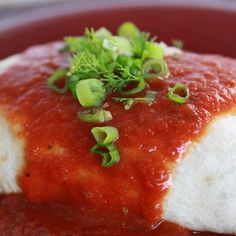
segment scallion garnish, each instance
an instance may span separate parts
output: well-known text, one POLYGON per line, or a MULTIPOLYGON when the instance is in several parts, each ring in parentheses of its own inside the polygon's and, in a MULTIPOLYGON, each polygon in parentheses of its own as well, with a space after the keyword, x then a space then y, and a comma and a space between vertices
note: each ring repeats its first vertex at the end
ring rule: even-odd
POLYGON ((150 59, 146 61, 145 61, 143 65, 143 72, 142 70, 143 77, 147 79, 152 78, 156 78, 156 77, 164 79, 164 78, 168 76, 169 72, 167 64, 164 59, 150 59))
POLYGON ((118 35, 129 39, 138 38, 140 36, 140 32, 136 25, 131 22, 127 22, 123 23, 119 28, 118 31, 118 35))
POLYGON ((150 107, 155 100, 157 92, 155 91, 146 91, 145 97, 133 98, 124 98, 124 97, 122 98, 114 97, 113 100, 118 102, 122 102, 124 106, 125 110, 129 110, 134 104, 140 102, 144 102, 148 104, 150 107))
POLYGON ((63 93, 67 92, 68 88, 68 84, 66 79, 65 82, 65 83, 63 87, 57 86, 56 83, 57 82, 63 78, 64 77, 65 77, 68 71, 68 69, 62 68, 59 69, 52 74, 49 78, 47 82, 49 88, 58 93, 63 93))
POLYGON ((136 79, 124 81, 123 84, 122 83, 120 87, 118 87, 118 92, 122 95, 126 96, 138 93, 139 92, 143 91, 143 90, 145 87, 145 82, 143 78, 141 77, 136 79), (131 86, 131 87, 129 90, 128 87, 131 86), (132 85, 134 85, 135 84, 134 88, 132 85))
POLYGON ((106 167, 110 167, 115 164, 120 160, 120 156, 115 144, 112 143, 117 140, 119 136, 118 131, 115 127, 110 126, 106 126, 104 127, 94 127, 91 131, 94 137, 97 142, 98 143, 94 145, 91 150, 92 153, 101 155, 103 158, 102 162, 102 166, 106 167))
POLYGON ((95 107, 100 106, 105 97, 105 90, 103 82, 97 79, 87 79, 85 80, 80 80, 76 85, 76 94, 78 99, 80 103, 83 107, 95 107))
POLYGON ((181 83, 179 83, 175 84, 172 88, 169 88, 169 93, 168 91, 167 97, 172 101, 176 103, 182 104, 186 103, 189 97, 189 90, 188 86, 185 85, 181 83), (177 92, 180 93, 178 94, 177 95, 177 92), (181 92, 181 95, 179 95, 180 94, 181 92))
POLYGON ((79 77, 76 75, 72 75, 74 76, 69 77, 68 82, 68 88, 69 88, 71 92, 73 97, 76 99, 77 99, 76 88, 76 86, 79 80, 79 77))
MULTIPOLYGON (((74 98, 78 100, 81 106, 91 109, 78 112, 78 117, 81 121, 101 123, 110 121, 113 118, 111 112, 103 109, 103 104, 107 96, 117 93, 122 97, 113 97, 113 100, 123 103, 125 110, 129 109, 135 104, 139 102, 145 102, 150 106, 155 101, 157 91, 146 91, 145 97, 135 97, 138 93, 143 92, 149 87, 148 82, 149 78, 157 78, 165 79, 169 74, 168 66, 163 55, 167 52, 160 44, 156 42, 156 38, 150 38, 148 33, 142 32, 131 22, 125 22, 119 27, 117 35, 113 35, 110 31, 103 27, 95 31, 91 28, 85 30, 84 36, 70 37, 65 37, 65 50, 70 53, 69 64, 69 69, 58 69, 48 80, 48 87, 59 93, 63 93, 69 90, 74 98), (57 85, 60 79, 65 79, 65 84, 62 88, 57 85)), ((104 127, 94 127, 91 131, 98 144, 91 149, 92 153, 99 154, 103 157, 102 166, 109 167, 120 161, 119 153, 114 143, 118 136, 118 132, 115 127, 108 126, 104 127)), ((189 96, 189 89, 180 83, 169 89, 168 98, 178 103, 182 103, 186 102, 189 96), (176 90, 181 90, 185 95, 183 96, 176 94, 176 90)))
POLYGON ((98 144, 102 146, 105 146, 113 142, 118 139, 119 136, 117 128, 110 126, 106 126, 104 127, 96 127, 92 128, 91 132, 93 135, 98 144))
MULTIPOLYGON (((68 86, 73 96, 78 99, 81 105, 85 107, 99 107, 102 103, 108 93, 115 91, 124 96, 132 95, 143 91, 147 86, 146 78, 153 77, 165 77, 168 73, 168 67, 164 59, 164 49, 156 42, 154 38, 149 39, 149 33, 141 32, 132 22, 125 22, 119 27, 118 36, 112 34, 110 31, 103 27, 95 31, 92 29, 86 29, 84 36, 74 37, 65 37, 66 50, 71 52, 70 65, 69 69, 67 73, 68 86)), ((56 71, 52 78, 58 78, 58 74, 56 71)), ((57 88, 51 86, 56 92, 57 88)), ((52 79, 48 79, 51 84, 52 79)), ((61 92, 65 90, 57 90, 61 92)))
POLYGON ((147 42, 145 46, 145 48, 143 54, 143 60, 150 59, 163 59, 164 57, 164 50, 161 46, 160 47, 158 43, 152 42, 147 42))
POLYGON ((79 112, 78 111, 78 116, 81 121, 88 122, 100 123, 107 122, 111 120, 112 120, 112 115, 110 111, 107 111, 103 109, 93 108, 85 111, 79 112))
POLYGON ((116 36, 111 36, 113 37, 109 37, 109 39, 104 39, 103 42, 103 47, 107 49, 109 49, 113 51, 115 59, 118 55, 124 55, 128 57, 131 57, 132 55, 132 47, 130 42, 127 38, 116 36))
POLYGON ((105 39, 110 37, 111 35, 112 37, 112 33, 104 27, 102 27, 98 29, 95 33, 96 37, 100 38, 101 39, 105 39))
POLYGON ((95 144, 91 149, 91 151, 93 154, 97 154, 101 155, 103 159, 102 162, 102 166, 105 167, 109 167, 113 166, 113 165, 118 163, 120 159, 120 156, 118 151, 115 145, 114 144, 110 144, 106 146, 105 147, 106 150, 105 151, 103 146, 103 150, 100 150, 101 146, 97 144, 95 144))

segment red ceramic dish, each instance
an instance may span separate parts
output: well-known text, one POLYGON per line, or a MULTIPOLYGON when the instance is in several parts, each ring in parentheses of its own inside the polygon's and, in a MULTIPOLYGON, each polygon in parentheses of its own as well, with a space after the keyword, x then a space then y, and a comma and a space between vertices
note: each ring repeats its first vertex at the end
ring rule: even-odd
POLYGON ((104 1, 107 3, 106 7, 96 6, 89 4, 81 7, 75 4, 59 7, 54 7, 30 13, 29 15, 23 15, 14 19, 0 23, 0 42, 1 48, 0 55, 0 59, 15 53, 19 52, 32 45, 38 44, 61 39, 66 35, 73 35, 82 33, 85 27, 96 27, 104 26, 114 31, 120 23, 126 20, 134 21, 140 28, 150 32, 154 35, 158 35, 159 39, 164 41, 169 42, 174 38, 181 38, 185 43, 185 49, 205 53, 215 53, 233 57, 236 57, 236 49, 235 45, 236 31, 234 30, 236 18, 236 4, 225 5, 221 4, 216 6, 205 1, 204 6, 191 6, 191 4, 177 4, 153 3, 149 4, 147 3, 134 6, 126 2, 125 7, 120 4, 113 5, 108 1, 104 1))
MULTIPOLYGON (((82 9, 76 9, 76 5, 71 5, 64 9, 59 8, 54 11, 48 10, 37 12, 35 16, 26 16, 20 17, 18 21, 14 20, 5 25, 0 28, 0 43, 5 46, 1 48, 0 57, 1 58, 17 53, 32 45, 39 44, 61 39, 64 35, 70 35, 81 34, 85 27, 92 27, 97 28, 101 26, 105 26, 114 31, 121 22, 128 20, 135 22, 140 28, 149 31, 154 35, 158 35, 160 40, 170 43, 172 39, 179 38, 185 42, 185 49, 198 52, 223 54, 227 56, 236 57, 236 48, 234 44, 236 33, 233 29, 236 18, 236 11, 232 10, 204 7, 195 7, 189 6, 157 4, 153 5, 130 7, 121 7, 121 6, 102 8, 94 10, 88 8, 82 9)), ((23 199, 17 198, 13 195, 5 198, 1 196, 0 201, 1 208, 7 212, 5 219, 10 223, 14 216, 19 218, 15 222, 23 225, 23 221, 29 219, 36 219, 33 213, 30 209, 35 208, 23 199), (19 212, 15 212, 14 208, 19 209, 19 212)), ((170 225, 162 224, 159 230, 144 235, 193 235, 189 231, 170 225)), ((37 209, 38 219, 45 217, 44 211, 48 206, 43 206, 39 209, 37 209)), ((32 232, 24 231, 22 226, 22 233, 16 232, 12 226, 10 234, 21 235, 32 234, 32 232)), ((36 222, 37 227, 41 228, 40 222, 36 222)), ((54 217, 49 214, 51 222, 54 217)), ((43 235, 49 235, 46 233, 42 232, 43 235)), ((59 229, 57 236, 61 233, 59 229)), ((0 211, 0 215, 5 214, 0 211)), ((55 225, 55 221, 51 224, 55 225)))

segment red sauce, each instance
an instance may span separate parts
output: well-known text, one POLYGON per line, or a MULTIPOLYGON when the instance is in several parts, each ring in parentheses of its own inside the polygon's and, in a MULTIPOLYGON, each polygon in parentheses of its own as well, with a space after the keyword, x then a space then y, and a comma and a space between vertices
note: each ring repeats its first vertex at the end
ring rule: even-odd
POLYGON ((67 235, 74 236, 122 236, 190 236, 194 235, 199 236, 216 236, 219 234, 190 232, 190 231, 174 224, 166 222, 162 222, 157 229, 147 232, 138 232, 112 228, 108 227, 84 227, 83 222, 83 218, 78 219, 73 217, 73 210, 58 204, 33 204, 25 199, 22 195, 8 195, 0 197, 0 232, 7 236, 20 236, 24 235, 36 236, 40 235, 47 236, 63 236, 67 235))
MULTIPOLYGON (((101 166, 101 158, 90 153, 90 149, 95 142, 89 130, 95 125, 82 122, 77 119, 77 112, 82 110, 79 104, 69 93, 62 95, 56 93, 47 88, 47 79, 58 66, 66 64, 67 55, 58 52, 56 44, 31 48, 23 54, 20 62, 9 69, 0 77, 0 104, 4 109, 9 120, 13 123, 19 123, 23 126, 18 136, 25 138, 25 158, 26 162, 22 173, 19 177, 19 183, 27 200, 20 196, 12 196, 2 197, 0 217, 5 219, 0 222, 1 232, 16 231, 19 226, 25 231, 24 222, 29 221, 29 232, 37 232, 41 230, 43 235, 60 235, 59 232, 66 232, 70 235, 94 235, 130 235, 158 225, 161 219, 163 197, 172 183, 170 177, 172 165, 181 157, 189 143, 200 136, 208 122, 219 112, 224 112, 232 108, 236 101, 236 70, 235 61, 216 56, 207 56, 185 53, 177 60, 169 58, 168 62, 170 67, 171 75, 167 81, 150 80, 150 89, 158 92, 157 99, 151 107, 141 103, 137 104, 128 111, 124 111, 122 104, 115 102, 108 98, 109 109, 113 115, 113 120, 105 124, 118 127, 120 136, 117 145, 121 155, 121 161, 111 168, 105 169, 101 166), (169 87, 178 81, 188 85, 190 89, 190 100, 184 105, 178 105, 168 100, 166 96, 169 87), (18 216, 19 221, 14 219, 13 215, 18 216), (10 229, 7 222, 12 222, 10 229)), ((138 235, 192 235, 189 231, 168 223, 162 223, 156 230, 145 233, 138 233, 138 235)))

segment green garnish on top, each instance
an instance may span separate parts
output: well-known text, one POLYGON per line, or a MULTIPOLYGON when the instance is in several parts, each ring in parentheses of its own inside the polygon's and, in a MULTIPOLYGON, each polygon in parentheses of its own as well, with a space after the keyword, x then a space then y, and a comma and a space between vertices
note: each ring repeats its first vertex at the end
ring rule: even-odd
MULTIPOLYGON (((152 78, 159 77, 163 78, 169 74, 168 67, 164 59, 164 49, 156 42, 154 38, 150 39, 149 33, 141 32, 132 22, 126 22, 121 25, 118 30, 118 35, 115 36, 105 28, 101 28, 96 31, 92 29, 86 29, 84 36, 72 37, 65 37, 66 50, 71 53, 70 66, 66 74, 67 78, 67 86, 73 96, 79 100, 80 104, 84 107, 99 107, 109 93, 116 92, 123 96, 133 95, 142 91, 147 87, 147 79, 152 78)), ((55 84, 50 86, 56 90, 55 84)))
MULTIPOLYGON (((103 27, 95 31, 87 28, 83 36, 65 38, 65 50, 70 52, 69 68, 59 68, 48 80, 48 87, 59 93, 63 93, 69 90, 74 98, 77 99, 82 107, 87 109, 77 114, 81 121, 99 123, 107 122, 112 119, 112 115, 110 111, 105 110, 103 105, 108 95, 113 93, 117 94, 113 98, 114 101, 123 103, 125 110, 127 110, 137 103, 145 103, 150 106, 155 100, 157 91, 147 91, 148 80, 158 78, 162 79, 166 78, 169 74, 168 66, 164 58, 164 49, 156 42, 155 38, 150 38, 149 33, 142 32, 131 22, 125 22, 119 27, 117 35, 113 35, 110 31, 103 27), (66 79, 64 87, 57 86, 57 82, 63 77, 66 79), (145 90, 146 94, 142 97, 135 95, 145 90)), ((108 135, 116 129, 118 139, 118 130, 114 127, 102 128, 97 127, 92 129, 92 133, 98 143, 91 149, 92 153, 103 155, 103 166, 109 167, 115 164, 119 161, 119 153, 114 143, 116 139, 110 141, 109 144, 102 144, 97 138, 100 133, 108 135), (98 149, 102 145, 102 150, 98 149), (104 149, 109 150, 104 153, 104 149)), ((178 103, 184 103, 182 98, 173 99, 174 95, 169 96, 170 92, 167 97, 171 100, 178 103)))

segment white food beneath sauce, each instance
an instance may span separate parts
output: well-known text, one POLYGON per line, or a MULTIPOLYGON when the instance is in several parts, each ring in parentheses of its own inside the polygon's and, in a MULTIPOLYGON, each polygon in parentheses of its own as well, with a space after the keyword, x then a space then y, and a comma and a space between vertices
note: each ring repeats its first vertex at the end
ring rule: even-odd
POLYGON ((0 171, 0 193, 12 193, 21 191, 17 183, 17 176, 21 169, 23 164, 23 142, 15 136, 13 132, 6 119, 1 116, 0 114, 0 171))
POLYGON ((20 56, 17 54, 9 57, 4 60, 0 61, 0 74, 4 73, 5 70, 9 67, 15 63, 20 61, 20 56))
MULTIPOLYGON (((173 185, 165 199, 163 219, 179 224, 193 230, 218 232, 225 233, 236 233, 236 135, 236 116, 230 115, 226 115, 212 122, 206 135, 197 143, 193 143, 185 157, 181 162, 177 163, 176 171, 173 177, 173 185)), ((17 183, 17 176, 21 171, 24 161, 24 142, 15 135, 15 130, 9 123, 2 113, 0 113, 0 193, 4 193, 21 192, 20 188, 17 183)), ((18 60, 19 61, 20 56, 14 56, 0 62, 0 73, 3 73, 6 68, 18 60)))
MULTIPOLYGON (((9 124, 1 111, 0 112, 0 193, 10 193, 19 192, 20 189, 17 183, 17 176, 21 169, 23 164, 23 141, 19 139, 14 135, 14 131, 16 131, 15 127, 9 124)), ((17 54, 4 60, 0 62, 0 73, 4 73, 5 70, 11 65, 18 61, 20 57, 17 54)))
POLYGON ((236 233, 236 116, 230 115, 226 115, 215 120, 210 126, 205 136, 201 139, 199 143, 194 143, 190 148, 185 158, 177 165, 176 172, 173 178, 173 185, 166 199, 164 206, 164 213, 163 218, 170 221, 194 230, 205 231, 209 231, 223 233, 236 233))

